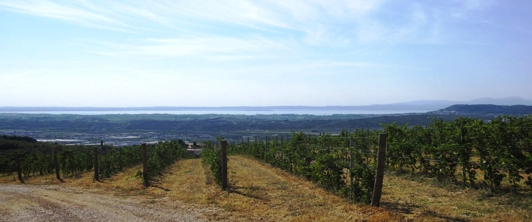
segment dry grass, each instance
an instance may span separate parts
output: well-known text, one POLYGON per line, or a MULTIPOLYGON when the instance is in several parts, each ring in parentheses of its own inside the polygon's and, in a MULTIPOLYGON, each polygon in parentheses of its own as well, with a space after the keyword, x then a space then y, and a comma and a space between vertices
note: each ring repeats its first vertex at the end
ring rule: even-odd
MULTIPOLYGON (((65 177, 61 176, 62 181, 56 179, 56 175, 54 174, 50 174, 39 176, 35 176, 27 177, 23 178, 24 182, 24 184, 44 185, 61 184, 69 184, 73 182, 81 179, 85 177, 86 177, 87 172, 82 174, 78 174, 73 176, 65 177)), ((20 184, 19 180, 17 178, 16 174, 13 175, 5 176, 0 177, 0 183, 5 184, 20 184)), ((92 178, 92 172, 89 177, 92 178)))
POLYGON ((384 221, 399 221, 403 218, 398 214, 389 212, 384 209, 351 204, 340 198, 327 192, 308 181, 290 175, 283 171, 271 167, 258 161, 238 156, 230 156, 229 170, 236 173, 230 173, 229 179, 230 183, 230 192, 221 191, 220 187, 213 182, 207 167, 202 164, 200 159, 182 160, 171 166, 164 175, 154 181, 151 187, 145 190, 145 194, 155 199, 167 198, 171 202, 175 201, 188 203, 204 209, 202 213, 210 220, 217 221, 251 221, 255 220, 268 221, 384 221))
MULTIPOLYGON (((110 190, 121 191, 125 194, 131 191, 137 191, 136 194, 144 190, 141 179, 135 177, 136 172, 141 169, 141 166, 136 166, 134 167, 128 168, 123 171, 118 173, 110 178, 103 179, 99 181, 94 181, 93 178, 94 173, 92 171, 65 177, 66 176, 61 175, 62 181, 56 179, 55 174, 49 174, 41 176, 35 176, 24 178, 24 183, 30 185, 50 185, 54 184, 58 185, 75 186, 90 188, 97 190, 108 191, 110 190)), ((0 177, 0 183, 20 184, 15 175, 8 176, 0 177)))
POLYGON ((197 204, 206 204, 207 202, 205 197, 210 187, 205 182, 205 173, 200 159, 188 159, 184 160, 181 160, 169 167, 163 176, 157 178, 151 183, 151 187, 147 189, 150 195, 163 196, 167 196, 173 199, 177 199, 185 202, 197 204))
MULTIPOLYGON (((147 204, 163 204, 178 208, 190 208, 203 214, 207 219, 215 221, 355 221, 437 221, 532 221, 532 194, 528 193, 524 195, 510 193, 493 194, 483 189, 478 190, 463 188, 452 183, 446 184, 431 178, 386 172, 381 208, 377 208, 353 204, 322 189, 310 182, 255 160, 239 156, 230 156, 229 167, 230 192, 224 192, 213 182, 207 167, 202 164, 200 159, 181 160, 169 167, 164 174, 151 182, 152 186, 144 188, 140 179, 134 176, 141 166, 133 167, 100 182, 92 181, 92 171, 65 179, 64 182, 57 181, 54 174, 44 176, 25 178, 26 184, 58 184, 83 187, 94 192, 115 195, 135 196, 140 201, 147 204)), ((0 177, 0 183, 19 183, 14 176, 0 177)))
POLYGON ((228 165, 229 170, 230 192, 221 192, 218 187, 210 188, 207 198, 208 202, 225 209, 226 212, 212 219, 217 220, 240 221, 262 220, 267 221, 358 221, 362 220, 369 221, 384 221, 388 220, 399 221, 403 219, 399 214, 391 213, 381 208, 362 206, 348 203, 343 199, 327 192, 308 181, 296 177, 257 161, 239 156, 231 156, 228 165))
POLYGON ((115 191, 119 195, 137 195, 145 193, 145 189, 142 183, 141 178, 135 177, 138 171, 142 169, 142 165, 138 165, 124 170, 114 175, 110 178, 101 179, 100 181, 93 181, 93 172, 89 172, 85 173, 82 177, 77 180, 73 181, 72 185, 95 189, 101 189, 103 192, 108 191, 115 191))
POLYGON ((438 181, 433 178, 427 178, 405 174, 399 175, 393 172, 387 172, 384 180, 384 184, 382 202, 382 206, 391 211, 395 211, 403 214, 406 218, 418 220, 463 221, 532 221, 532 198, 529 194, 505 193, 493 194, 489 190, 483 189, 476 190, 462 187, 453 183, 438 181))

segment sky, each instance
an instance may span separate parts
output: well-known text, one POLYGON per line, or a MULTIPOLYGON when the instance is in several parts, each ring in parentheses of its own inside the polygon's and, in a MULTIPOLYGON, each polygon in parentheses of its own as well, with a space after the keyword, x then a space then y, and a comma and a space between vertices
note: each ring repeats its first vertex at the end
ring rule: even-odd
POLYGON ((215 1, 207 0, 101 1, 79 0, 0 0, 0 106, 142 107, 147 106, 328 106, 332 105, 349 106, 392 103, 423 100, 447 100, 464 101, 484 97, 500 98, 514 96, 532 99, 532 0, 308 0, 231 0, 215 1))

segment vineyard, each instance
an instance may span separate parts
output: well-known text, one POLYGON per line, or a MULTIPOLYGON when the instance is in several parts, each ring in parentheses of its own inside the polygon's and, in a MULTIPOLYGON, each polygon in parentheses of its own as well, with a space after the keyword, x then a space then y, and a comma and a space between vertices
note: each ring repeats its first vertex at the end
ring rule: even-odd
POLYGON ((138 176, 142 176, 146 184, 148 179, 160 174, 162 170, 179 159, 187 156, 186 151, 181 145, 174 141, 170 142, 164 142, 153 145, 142 145, 125 147, 119 147, 105 146, 102 141, 102 145, 98 147, 92 146, 72 146, 50 145, 46 147, 34 147, 28 148, 22 147, 18 147, 14 150, 3 151, 0 157, 0 175, 11 175, 16 172, 20 181, 23 182, 23 178, 56 173, 57 179, 61 180, 61 175, 64 177, 71 177, 75 175, 90 171, 95 170, 94 179, 107 178, 125 169, 136 165, 143 164, 142 152, 143 146, 146 151, 146 171, 142 172, 138 172, 138 176))
MULTIPOLYGON (((373 184, 375 179, 377 142, 379 131, 372 131, 357 130, 350 135, 346 130, 339 135, 325 135, 313 136, 300 133, 294 133, 288 138, 282 138, 267 139, 263 141, 256 139, 252 142, 230 143, 228 149, 228 154, 245 154, 264 161, 271 165, 305 178, 315 182, 327 190, 360 202, 370 202, 373 191, 373 184)), ((217 149, 208 149, 204 151, 213 159, 219 155, 217 149)), ((214 177, 219 178, 216 161, 210 161, 216 164, 211 168, 215 173, 214 177)))
MULTIPOLYGON (((386 160, 388 168, 400 172, 408 172, 456 182, 460 179, 463 186, 479 187, 488 187, 493 191, 507 188, 500 185, 505 181, 514 192, 521 186, 532 188, 532 120, 528 117, 514 117, 502 116, 485 123, 481 119, 461 118, 451 122, 434 119, 427 127, 390 124, 383 125, 384 130, 388 135, 386 160)), ((334 193, 353 201, 370 203, 375 179, 378 135, 383 131, 356 130, 351 133, 345 130, 337 135, 310 135, 302 133, 294 133, 288 138, 280 137, 267 137, 262 140, 256 138, 233 142, 228 145, 228 154, 237 154, 248 155, 291 173, 307 179, 334 193)), ((221 182, 220 150, 216 148, 218 143, 208 142, 203 154, 205 161, 209 164, 215 180, 221 182)))
POLYGON ((447 122, 439 120, 435 120, 425 127, 417 126, 411 127, 392 124, 383 126, 389 135, 388 140, 388 166, 399 171, 408 171, 433 176, 442 179, 449 179, 457 182, 459 177, 463 185, 467 185, 475 187, 485 185, 493 191, 500 189, 503 181, 508 182, 514 191, 523 183, 532 189, 532 119, 528 117, 516 117, 502 116, 485 123, 481 120, 468 118, 459 118, 452 122, 447 122))
MULTIPOLYGON (((297 176, 308 180, 331 192, 354 202, 369 203, 372 198, 376 177, 379 136, 385 132, 387 136, 386 165, 389 170, 416 175, 423 175, 457 183, 465 187, 488 188, 493 192, 504 190, 515 191, 532 188, 532 121, 530 117, 516 117, 502 116, 487 122, 482 120, 469 118, 459 118, 451 122, 435 119, 427 126, 415 126, 391 124, 383 124, 383 131, 375 130, 355 130, 350 132, 345 130, 338 134, 317 134, 293 133, 289 136, 278 136, 261 138, 251 137, 227 144, 227 153, 250 156, 297 176)), ((146 186, 150 179, 162 173, 165 168, 187 155, 185 149, 177 142, 163 142, 156 145, 142 145, 126 147, 98 146, 65 146, 50 144, 34 143, 28 139, 19 146, 11 150, 2 149, 0 160, 0 175, 17 175, 20 181, 24 183, 24 178, 55 173, 59 181, 63 177, 70 177, 86 172, 95 171, 94 179, 107 178, 127 168, 143 164, 143 170, 137 172, 137 176, 142 178, 146 186)), ((216 183, 222 184, 222 167, 219 143, 207 141, 202 154, 204 160, 209 166, 216 183)))

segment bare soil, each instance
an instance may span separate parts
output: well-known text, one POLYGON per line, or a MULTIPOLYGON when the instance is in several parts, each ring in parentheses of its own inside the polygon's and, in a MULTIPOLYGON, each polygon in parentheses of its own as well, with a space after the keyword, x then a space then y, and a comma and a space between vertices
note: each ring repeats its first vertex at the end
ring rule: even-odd
POLYGON ((177 206, 167 206, 162 204, 158 204, 157 200, 149 202, 142 198, 98 194, 92 193, 82 188, 58 185, 24 185, 2 184, 0 187, 0 221, 205 221, 200 212, 187 211, 177 206))

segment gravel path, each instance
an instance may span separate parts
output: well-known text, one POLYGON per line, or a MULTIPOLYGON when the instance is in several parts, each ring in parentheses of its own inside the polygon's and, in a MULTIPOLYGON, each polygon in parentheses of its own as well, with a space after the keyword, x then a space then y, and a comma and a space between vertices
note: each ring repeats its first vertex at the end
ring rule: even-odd
POLYGON ((162 204, 155 200, 149 200, 136 197, 119 197, 112 195, 94 194, 82 189, 74 187, 67 187, 59 185, 16 185, 0 184, 0 221, 130 221, 205 221, 202 216, 200 210, 188 209, 181 207, 178 203, 166 204, 162 204))

